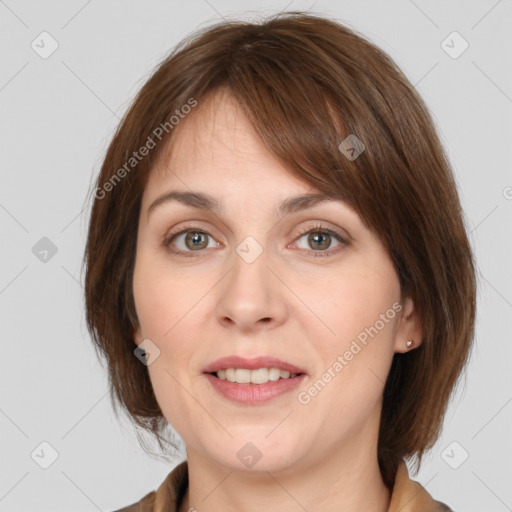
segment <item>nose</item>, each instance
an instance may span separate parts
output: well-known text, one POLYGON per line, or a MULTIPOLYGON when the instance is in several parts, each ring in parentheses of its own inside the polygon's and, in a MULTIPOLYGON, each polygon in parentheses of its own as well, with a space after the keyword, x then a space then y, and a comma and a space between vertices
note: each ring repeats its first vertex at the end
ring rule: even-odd
POLYGON ((219 296, 216 307, 216 313, 218 320, 224 327, 235 328, 245 333, 257 330, 276 328, 285 322, 289 314, 289 306, 286 300, 286 289, 281 280, 276 276, 277 272, 274 268, 270 268, 271 263, 265 250, 253 260, 249 255, 242 250, 234 255, 233 267, 224 280, 223 287, 218 290, 219 296))

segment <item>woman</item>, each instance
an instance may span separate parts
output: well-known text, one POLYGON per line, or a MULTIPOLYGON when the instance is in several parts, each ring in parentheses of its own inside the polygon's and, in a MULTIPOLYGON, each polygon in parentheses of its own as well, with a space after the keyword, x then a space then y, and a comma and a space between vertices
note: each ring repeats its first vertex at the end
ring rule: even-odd
POLYGON ((226 21, 188 38, 165 60, 139 92, 110 144, 96 186, 85 257, 87 322, 95 344, 108 363, 112 398, 118 401, 138 426, 151 432, 164 450, 164 430, 169 423, 185 442, 187 460, 175 468, 159 488, 123 511, 312 510, 434 511, 450 510, 409 477, 405 460, 419 462, 438 437, 449 397, 467 361, 473 337, 475 314, 475 269, 451 169, 424 102, 390 58, 354 31, 322 17, 298 12, 275 16, 259 24, 226 21))

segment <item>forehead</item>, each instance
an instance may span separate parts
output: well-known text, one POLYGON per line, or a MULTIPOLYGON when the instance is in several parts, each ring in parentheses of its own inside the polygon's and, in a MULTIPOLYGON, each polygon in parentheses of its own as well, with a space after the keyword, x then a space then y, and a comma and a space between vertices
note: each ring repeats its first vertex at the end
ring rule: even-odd
POLYGON ((145 195, 153 196, 161 192, 163 187, 177 186, 181 189, 207 188, 212 191, 212 195, 224 195, 230 193, 275 194, 282 190, 288 195, 295 193, 313 192, 313 188, 293 174, 274 156, 264 143, 239 105, 230 93, 222 91, 214 94, 195 108, 176 128, 169 143, 152 169, 146 186, 145 195))

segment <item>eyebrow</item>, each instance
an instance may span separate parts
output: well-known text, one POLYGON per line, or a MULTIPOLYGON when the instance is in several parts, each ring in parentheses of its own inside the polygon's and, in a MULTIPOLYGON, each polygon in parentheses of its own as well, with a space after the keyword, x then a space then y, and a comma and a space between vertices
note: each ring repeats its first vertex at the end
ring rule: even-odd
MULTIPOLYGON (((148 208, 147 212, 148 218, 152 211, 162 204, 175 201, 192 208, 212 210, 214 212, 223 212, 222 202, 207 193, 193 192, 169 191, 155 199, 148 208)), ((278 212, 283 215, 314 207, 319 204, 328 201, 341 200, 331 195, 322 193, 304 194, 290 197, 280 202, 278 206, 278 212)))

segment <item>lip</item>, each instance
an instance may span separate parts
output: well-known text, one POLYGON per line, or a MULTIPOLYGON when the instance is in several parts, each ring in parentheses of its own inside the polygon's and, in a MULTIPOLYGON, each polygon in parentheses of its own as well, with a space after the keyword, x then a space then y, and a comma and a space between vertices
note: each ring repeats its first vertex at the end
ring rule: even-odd
POLYGON ((242 384, 230 382, 226 380, 222 380, 212 374, 206 373, 205 376, 215 391, 225 398, 238 404, 251 405, 263 404, 298 387, 306 378, 306 374, 302 374, 292 378, 284 379, 280 379, 276 381, 270 381, 264 384, 256 384, 246 383, 242 384))
MULTIPOLYGON (((306 374, 305 370, 274 357, 263 356, 249 359, 238 356, 232 355, 217 360, 203 369, 203 372, 208 374, 230 368, 246 369, 253 370, 261 368, 278 368, 282 370, 288 371, 292 374, 306 374)), ((257 385, 261 387, 265 385, 257 385)))

